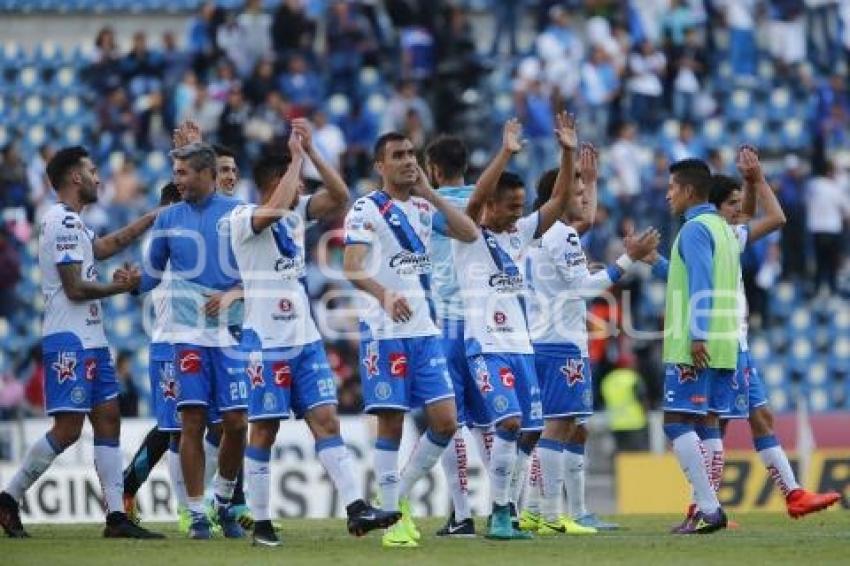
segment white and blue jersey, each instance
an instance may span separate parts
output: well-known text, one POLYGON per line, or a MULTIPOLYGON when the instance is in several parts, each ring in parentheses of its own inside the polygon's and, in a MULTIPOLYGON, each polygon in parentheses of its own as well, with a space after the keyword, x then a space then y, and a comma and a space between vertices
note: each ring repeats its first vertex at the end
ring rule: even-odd
POLYGON ((42 334, 42 345, 45 373, 45 401, 47 414, 63 412, 88 412, 95 406, 118 396, 118 388, 103 327, 102 308, 99 300, 72 301, 64 292, 57 266, 67 264, 80 264, 82 280, 95 282, 98 276, 93 249, 94 233, 84 224, 77 213, 63 203, 54 203, 41 220, 39 244, 39 264, 42 275, 41 283, 45 306, 42 334))

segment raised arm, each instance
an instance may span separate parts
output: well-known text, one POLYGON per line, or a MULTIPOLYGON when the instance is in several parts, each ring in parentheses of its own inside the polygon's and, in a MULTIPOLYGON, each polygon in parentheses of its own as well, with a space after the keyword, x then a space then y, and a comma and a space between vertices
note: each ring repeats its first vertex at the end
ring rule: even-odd
POLYGON ((304 151, 298 131, 293 129, 288 142, 289 150, 292 158, 286 172, 277 185, 269 200, 264 204, 257 206, 252 213, 251 222, 254 233, 258 234, 273 224, 289 211, 296 195, 304 158, 304 151))
POLYGON ((571 226, 581 235, 587 232, 592 226, 595 219, 595 215, 598 203, 598 191, 597 187, 598 173, 598 153, 595 147, 589 143, 584 143, 580 145, 578 168, 579 177, 584 185, 584 192, 586 196, 586 203, 582 210, 581 217, 570 222, 571 226))
POLYGON ((341 175, 328 163, 324 160, 313 144, 311 124, 305 119, 299 118, 292 121, 293 130, 298 132, 301 137, 302 145, 307 156, 316 168, 322 180, 324 187, 313 194, 309 202, 307 213, 308 219, 316 219, 340 213, 344 210, 349 200, 349 190, 341 175))
POLYGON ((152 226, 161 208, 157 208, 145 214, 127 226, 100 238, 95 239, 92 244, 94 258, 98 260, 108 259, 123 250, 140 237, 146 230, 152 226))
MULTIPOLYGON (((434 206, 445 221, 445 225, 440 227, 447 237, 470 243, 478 238, 478 229, 471 218, 444 200, 431 185, 425 172, 419 166, 419 182, 415 189, 415 194, 427 200, 434 206)), ((435 222, 435 230, 438 223, 435 222)))
POLYGON ((575 160, 574 151, 578 144, 576 125, 574 116, 565 112, 561 112, 556 117, 556 126, 555 133, 562 150, 560 167, 554 185, 551 197, 539 210, 538 228, 534 237, 539 237, 549 229, 564 213, 567 207, 576 182, 575 175, 575 160))
POLYGON ((783 227, 786 222, 786 217, 774 192, 765 179, 755 148, 744 146, 739 151, 737 165, 744 181, 744 190, 743 215, 752 220, 748 221, 749 229, 748 242, 754 242, 770 233, 783 227), (754 219, 757 201, 761 203, 764 211, 763 215, 754 219))
POLYGON ((466 207, 466 213, 476 224, 480 223, 482 211, 486 202, 492 198, 497 186, 499 178, 504 171, 512 156, 522 150, 522 143, 521 139, 522 127, 519 121, 515 118, 511 118, 504 125, 501 145, 499 150, 478 179, 473 192, 466 207))

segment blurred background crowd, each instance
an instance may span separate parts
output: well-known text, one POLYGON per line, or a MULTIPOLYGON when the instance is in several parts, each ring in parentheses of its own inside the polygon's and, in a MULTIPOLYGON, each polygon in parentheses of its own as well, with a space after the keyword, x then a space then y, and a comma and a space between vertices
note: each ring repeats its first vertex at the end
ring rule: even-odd
MULTIPOLYGON (((1 416, 40 413, 42 389, 38 346, 41 303, 36 253, 36 228, 40 213, 55 198, 44 173, 46 159, 60 145, 82 143, 96 155, 103 180, 101 200, 85 212, 85 219, 99 234, 111 231, 153 206, 170 172, 168 153, 173 126, 188 118, 198 122, 206 138, 233 149, 243 177, 237 195, 254 200, 249 165, 268 146, 283 147, 289 119, 305 116, 313 120, 317 149, 343 172, 354 198, 375 186, 370 149, 379 134, 393 129, 406 134, 420 150, 439 132, 456 133, 470 146, 472 183, 493 152, 503 121, 516 115, 523 123, 527 147, 511 166, 527 180, 531 200, 538 175, 558 162, 553 134, 553 112, 565 108, 578 114, 581 136, 601 149, 600 201, 594 225, 584 240, 591 261, 608 262, 620 253, 624 233, 650 224, 661 229, 665 253, 677 228, 665 201, 669 163, 687 157, 705 158, 716 172, 735 173, 734 150, 741 142, 756 145, 789 221, 782 232, 748 249, 742 260, 753 325, 753 350, 777 410, 792 410, 801 399, 817 411, 850 407, 850 240, 846 226, 850 213, 850 0, 228 0, 217 2, 141 0, 0 0, 3 17, 54 12, 169 13, 181 24, 154 37, 143 29, 123 37, 107 26, 80 46, 46 41, 25 49, 11 40, 0 47, 0 333, 1 416)), ((122 408, 128 415, 146 413, 147 349, 140 299, 120 297, 107 302, 108 328, 123 386, 122 408)), ((656 408, 662 399, 659 341, 621 334, 591 341, 597 387, 610 375, 630 374, 645 407, 656 408)), ((594 327, 658 329, 662 325, 663 285, 639 271, 610 300, 592 304, 594 327)), ((307 280, 310 295, 338 327, 353 327, 349 301, 336 295, 349 284, 328 274, 341 264, 341 237, 317 248, 321 235, 340 226, 341 218, 313 227, 307 280)), ((341 412, 358 412, 360 404, 356 339, 326 341, 339 384, 341 412)), ((114 261, 138 257, 137 249, 114 261)))

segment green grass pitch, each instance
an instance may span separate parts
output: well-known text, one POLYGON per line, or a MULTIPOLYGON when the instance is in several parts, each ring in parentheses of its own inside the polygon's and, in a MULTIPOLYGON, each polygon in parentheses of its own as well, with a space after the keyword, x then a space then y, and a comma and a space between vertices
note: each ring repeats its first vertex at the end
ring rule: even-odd
MULTIPOLYGON (((741 514, 734 517, 741 527, 712 535, 680 537, 667 534, 668 527, 677 520, 676 516, 666 515, 614 517, 625 527, 621 531, 581 537, 538 538, 532 541, 496 542, 481 538, 470 540, 441 540, 431 535, 441 524, 439 519, 418 520, 424 538, 419 549, 382 549, 378 533, 359 539, 346 536, 342 520, 282 520, 283 546, 273 549, 252 547, 247 540, 190 541, 183 538, 172 524, 147 524, 169 535, 165 541, 102 540, 100 525, 35 525, 28 527, 33 539, 23 540, 0 539, 0 565, 94 566, 103 564, 175 566, 190 565, 332 564, 339 566, 396 564, 449 566, 454 564, 495 566, 505 564, 519 565, 604 564, 721 564, 730 565, 783 564, 814 565, 850 563, 850 516, 847 511, 831 511, 796 521, 779 514, 741 514)), ((485 522, 480 518, 477 527, 483 530, 485 522)))

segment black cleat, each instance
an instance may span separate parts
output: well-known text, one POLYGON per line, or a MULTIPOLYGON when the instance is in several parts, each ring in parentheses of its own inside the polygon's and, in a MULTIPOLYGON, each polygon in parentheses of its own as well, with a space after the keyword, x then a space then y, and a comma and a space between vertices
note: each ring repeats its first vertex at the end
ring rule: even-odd
POLYGON ((106 538, 120 538, 143 539, 164 539, 165 535, 153 532, 131 522, 126 514, 122 512, 112 512, 107 515, 106 524, 102 535, 106 538))
POLYGON ((471 517, 458 522, 455 521, 454 511, 452 512, 446 523, 441 529, 436 532, 436 535, 441 537, 456 538, 472 538, 476 537, 474 521, 471 517))
POLYGON ((254 524, 252 536, 252 544, 257 545, 271 547, 276 547, 282 544, 276 533, 274 528, 270 520, 264 520, 260 521, 255 521, 254 524))
POLYGON ((349 534, 359 537, 364 535, 373 530, 381 528, 387 528, 399 521, 402 515, 400 511, 384 511, 367 504, 364 500, 360 499, 347 506, 346 510, 348 515, 347 528, 349 534))
POLYGON ((0 494, 0 525, 8 536, 12 538, 30 538, 30 535, 25 531, 21 522, 18 502, 5 491, 0 494))

